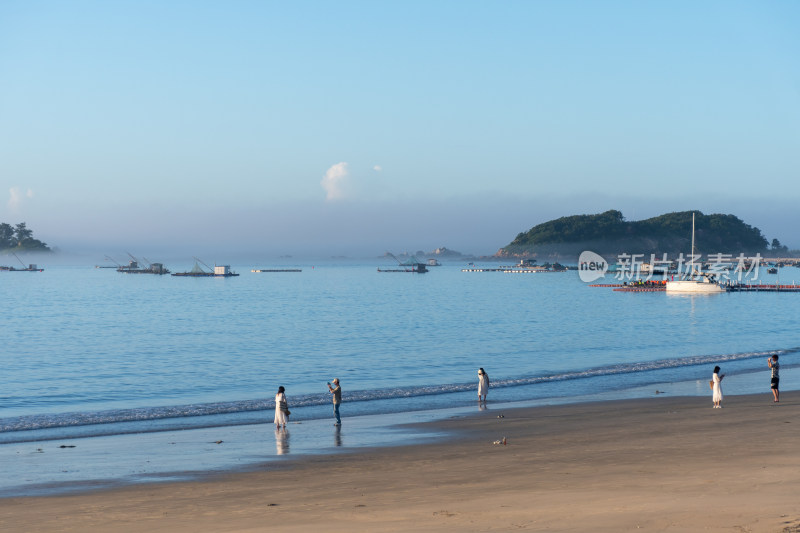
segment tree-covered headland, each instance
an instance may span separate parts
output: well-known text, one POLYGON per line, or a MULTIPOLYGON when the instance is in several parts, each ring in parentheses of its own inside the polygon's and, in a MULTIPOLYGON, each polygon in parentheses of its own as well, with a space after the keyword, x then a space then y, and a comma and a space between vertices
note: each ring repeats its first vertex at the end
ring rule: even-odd
POLYGON ((719 253, 728 254, 749 254, 787 251, 775 238, 771 247, 759 228, 748 225, 736 216, 728 214, 716 214, 706 215, 698 211, 674 212, 639 221, 626 221, 622 213, 616 210, 610 210, 600 214, 567 216, 537 225, 526 232, 519 233, 512 242, 498 251, 499 256, 523 256, 576 255, 587 249, 605 255, 616 255, 621 253, 670 254, 689 253, 691 248, 692 213, 695 213, 695 252, 704 255, 719 253))
POLYGON ((43 242, 34 238, 32 230, 28 229, 24 221, 13 226, 7 223, 0 223, 0 252, 5 252, 7 253, 21 251, 27 252, 36 251, 48 252, 52 250, 43 242))

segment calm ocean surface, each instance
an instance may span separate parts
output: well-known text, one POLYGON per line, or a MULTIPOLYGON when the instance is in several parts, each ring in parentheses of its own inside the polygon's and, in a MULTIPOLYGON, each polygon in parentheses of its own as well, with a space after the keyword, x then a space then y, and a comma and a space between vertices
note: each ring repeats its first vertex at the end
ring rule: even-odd
MULTIPOLYGON (((768 391, 768 380, 755 373, 765 371, 767 353, 781 353, 782 388, 792 390, 800 343, 796 329, 800 294, 742 293, 670 297, 664 293, 621 293, 582 284, 576 272, 527 274, 461 272, 462 264, 446 264, 425 274, 377 273, 378 260, 358 265, 301 264, 302 273, 250 273, 272 265, 232 266, 241 276, 224 279, 125 274, 88 267, 47 267, 42 273, 0 272, 3 348, 0 354, 0 461, 24 453, 18 446, 36 446, 46 442, 154 433, 192 428, 232 428, 271 421, 277 386, 286 386, 293 421, 330 420, 330 399, 325 383, 338 376, 344 389, 344 416, 400 415, 414 411, 475 406, 477 369, 484 366, 492 381, 489 402, 553 401, 580 396, 625 394, 629 391, 653 391, 664 384, 683 383, 682 394, 708 394, 707 381, 716 363, 731 377, 726 393, 768 391)), ((777 276, 760 273, 764 282, 800 283, 800 269, 782 268, 777 276)), ((192 265, 166 265, 174 271, 188 270, 192 265)), ((32 481, 47 482, 47 475, 32 481)))

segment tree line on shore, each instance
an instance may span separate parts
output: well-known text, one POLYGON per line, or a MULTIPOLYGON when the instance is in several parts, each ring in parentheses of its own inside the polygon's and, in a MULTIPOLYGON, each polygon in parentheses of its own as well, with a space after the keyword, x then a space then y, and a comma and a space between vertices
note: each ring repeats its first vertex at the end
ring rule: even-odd
POLYGON ((25 221, 12 226, 13 225, 6 223, 0 223, 0 251, 10 252, 19 251, 51 251, 49 247, 43 242, 33 237, 33 231, 27 227, 25 221))

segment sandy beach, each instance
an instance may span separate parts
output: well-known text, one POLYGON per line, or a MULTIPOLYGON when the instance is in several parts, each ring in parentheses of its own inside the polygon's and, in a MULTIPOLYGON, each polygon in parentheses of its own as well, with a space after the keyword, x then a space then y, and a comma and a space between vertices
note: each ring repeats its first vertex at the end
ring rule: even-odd
POLYGON ((800 463, 797 450, 800 433, 800 393, 784 393, 781 404, 773 404, 768 390, 757 396, 726 396, 723 409, 712 409, 710 397, 655 398, 549 407, 505 409, 498 405, 470 416, 452 418, 432 425, 451 433, 450 437, 422 445, 364 450, 350 454, 302 457, 287 463, 265 465, 262 471, 226 475, 193 482, 143 485, 64 496, 0 499, 0 531, 314 531, 545 531, 696 531, 767 532, 800 531, 800 463), (506 436, 507 445, 493 444, 506 436))

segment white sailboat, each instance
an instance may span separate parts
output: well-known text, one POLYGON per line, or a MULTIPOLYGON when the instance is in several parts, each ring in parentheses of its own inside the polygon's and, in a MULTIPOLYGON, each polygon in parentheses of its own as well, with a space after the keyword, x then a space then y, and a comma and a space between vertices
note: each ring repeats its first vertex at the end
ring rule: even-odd
POLYGON ((695 252, 694 240, 695 228, 695 215, 693 212, 692 227, 692 242, 688 276, 686 279, 670 281, 666 281, 666 292, 671 293, 699 293, 706 294, 727 292, 717 282, 710 277, 694 269, 693 263, 695 252))

